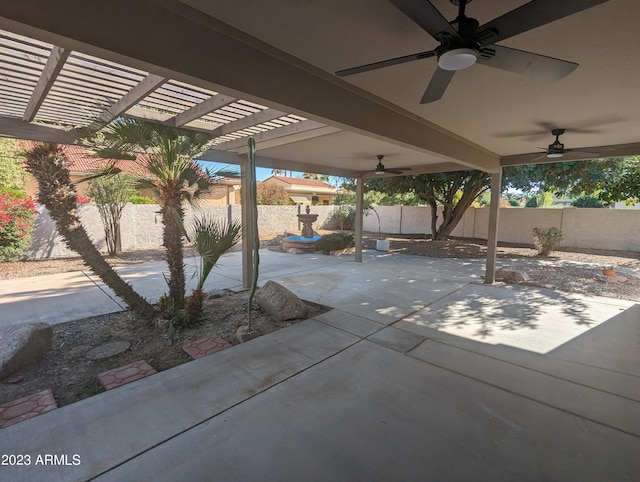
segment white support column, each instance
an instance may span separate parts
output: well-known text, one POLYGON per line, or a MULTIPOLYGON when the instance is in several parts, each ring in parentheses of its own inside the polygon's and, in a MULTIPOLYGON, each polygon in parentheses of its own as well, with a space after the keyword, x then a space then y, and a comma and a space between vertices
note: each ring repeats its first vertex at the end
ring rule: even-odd
POLYGON ((502 169, 492 174, 490 187, 491 191, 489 223, 488 229, 487 250, 485 280, 486 285, 495 283, 495 272, 497 248, 497 244, 499 221, 499 210, 501 190, 502 169))
POLYGON ((355 228, 355 262, 362 262, 362 246, 363 224, 363 181, 362 176, 358 176, 356 183, 356 205, 355 228))
POLYGON ((251 227, 249 212, 250 207, 249 192, 250 176, 247 162, 244 158, 241 167, 241 208, 242 236, 242 284, 244 288, 250 288, 252 277, 252 255, 251 242, 252 238, 251 227))

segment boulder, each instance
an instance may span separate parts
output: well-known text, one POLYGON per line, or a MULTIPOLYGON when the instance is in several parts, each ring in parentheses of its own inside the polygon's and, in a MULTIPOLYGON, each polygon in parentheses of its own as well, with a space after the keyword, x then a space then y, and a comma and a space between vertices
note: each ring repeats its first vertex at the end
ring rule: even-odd
POLYGON ((45 323, 27 323, 25 324, 11 325, 0 328, 0 379, 4 379, 18 370, 34 362, 50 349, 52 345, 52 337, 53 331, 51 326, 45 323))
POLYGON ((278 320, 282 321, 303 318, 307 313, 307 307, 303 301, 293 293, 281 285, 272 281, 268 281, 263 287, 256 292, 255 298, 262 310, 266 312, 278 320))
POLYGON ((529 276, 525 272, 517 270, 509 270, 503 269, 501 270, 497 270, 495 274, 496 279, 500 279, 504 282, 511 283, 525 282, 530 280, 529 276))

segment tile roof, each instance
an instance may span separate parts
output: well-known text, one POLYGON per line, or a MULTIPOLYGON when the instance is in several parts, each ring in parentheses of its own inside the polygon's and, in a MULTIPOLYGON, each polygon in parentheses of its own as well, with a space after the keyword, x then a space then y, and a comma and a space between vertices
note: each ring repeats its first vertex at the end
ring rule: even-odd
MULTIPOLYGON (((139 156, 138 160, 120 160, 100 158, 92 155, 85 147, 74 145, 69 145, 59 144, 60 147, 68 162, 68 168, 71 173, 80 173, 85 174, 99 171, 106 164, 113 164, 124 172, 140 177, 150 176, 145 166, 147 162, 139 156)), ((24 140, 20 142, 22 149, 29 149, 37 143, 30 141, 24 140)))

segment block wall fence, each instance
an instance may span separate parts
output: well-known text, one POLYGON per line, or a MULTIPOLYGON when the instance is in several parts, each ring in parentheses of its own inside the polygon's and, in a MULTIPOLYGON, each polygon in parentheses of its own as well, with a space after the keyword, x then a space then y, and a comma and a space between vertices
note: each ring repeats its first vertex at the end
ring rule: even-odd
MULTIPOLYGON (((567 236, 562 243, 562 247, 568 247, 630 251, 640 252, 640 210, 628 209, 600 209, 578 208, 548 209, 540 208, 501 208, 498 239, 505 242, 532 244, 532 228, 558 226, 567 236)), ((158 205, 132 205, 125 206, 121 223, 121 249, 125 251, 160 247, 162 243, 162 226, 158 205)), ((380 217, 380 231, 384 234, 430 234, 431 212, 429 207, 413 206, 382 206, 375 208, 380 217)), ((31 247, 27 255, 27 259, 46 259, 78 256, 68 249, 56 232, 54 223, 44 208, 40 206, 40 213, 37 218, 31 247)), ((258 206, 259 232, 265 234, 297 233, 300 229, 297 219, 298 206, 258 206)), ((469 208, 452 234, 457 237, 487 239, 489 208, 469 208)), ((81 219, 90 236, 101 251, 106 252, 102 222, 96 205, 79 205, 81 219)), ((241 209, 240 205, 186 207, 186 225, 196 211, 202 211, 219 218, 241 220, 241 209)), ((317 229, 335 229, 336 225, 330 217, 336 206, 313 206, 310 211, 318 215, 318 220, 313 226, 317 229)), ((378 232, 378 218, 373 212, 364 217, 364 231, 378 232)))

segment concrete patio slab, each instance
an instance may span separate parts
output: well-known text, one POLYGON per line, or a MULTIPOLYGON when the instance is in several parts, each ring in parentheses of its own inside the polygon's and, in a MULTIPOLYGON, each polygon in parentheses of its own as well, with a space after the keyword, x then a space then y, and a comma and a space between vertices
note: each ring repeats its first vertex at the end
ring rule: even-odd
POLYGON ((412 357, 500 388, 504 390, 579 416, 636 436, 640 437, 640 403, 632 400, 595 389, 487 356, 478 354, 453 346, 427 339, 407 354, 412 357))
POLYGON ((325 361, 195 427, 98 477, 99 481, 125 481, 134 474, 141 480, 206 480, 212 477, 220 480, 337 481, 370 480, 579 480, 583 481, 632 480, 640 466, 637 456, 637 438, 505 391, 454 373, 428 365, 363 340, 325 361))
MULTIPOLYGON (((636 401, 640 401, 640 384, 637 376, 607 368, 595 366, 602 361, 595 357, 589 360, 590 364, 563 359, 557 356, 555 350, 543 355, 535 352, 501 344, 489 344, 467 338, 459 337, 451 334, 421 326, 419 330, 424 338, 448 345, 453 346, 475 353, 523 367, 609 393, 624 397, 636 401)), ((628 350, 637 351, 635 339, 637 335, 625 338, 628 346, 626 350, 620 350, 621 356, 617 364, 627 371, 631 371, 639 362, 637 358, 631 360, 624 354, 628 350)), ((588 337, 590 331, 569 341, 565 346, 572 352, 583 353, 585 358, 589 358, 589 352, 587 348, 582 346, 582 336, 588 337)), ((599 326, 602 327, 610 324, 617 325, 617 320, 622 317, 634 319, 640 332, 640 318, 629 309, 614 316, 599 326)), ((400 322, 389 328, 404 332, 406 330, 397 328, 403 326, 412 331, 405 332, 418 336, 414 332, 414 325, 400 322)), ((373 336, 369 338, 374 342, 373 336)))
POLYGON ((425 340, 425 337, 406 331, 391 327, 387 327, 373 334, 367 338, 370 341, 399 352, 404 354, 414 348, 425 340))
MULTIPOLYGON (((161 373, 3 429, 0 452, 78 454, 82 463, 76 466, 2 467, 2 480, 133 480, 425 480, 632 480, 640 470, 638 424, 638 373, 637 342, 640 337, 640 309, 631 302, 564 294, 538 288, 478 285, 479 263, 456 260, 437 261, 406 256, 367 254, 362 265, 332 257, 296 256, 267 252, 265 266, 273 266, 274 281, 282 282, 297 295, 339 309, 161 373), (451 272, 460 263, 460 274, 451 272), (34 438, 34 433, 53 435, 34 438)), ((238 286, 237 280, 223 271, 214 277, 217 283, 238 286)), ((144 278, 153 272, 143 268, 136 282, 167 288, 144 278)), ((233 271, 239 258, 227 257, 222 264, 233 271)))
POLYGON ((334 309, 314 317, 314 320, 322 322, 360 337, 365 337, 383 328, 384 325, 368 319, 359 317, 343 311, 339 309, 334 309))
POLYGON ((502 344, 545 354, 635 304, 624 300, 596 299, 574 294, 518 285, 498 286, 470 284, 402 320, 396 327, 424 335, 422 328, 433 328, 446 333, 492 344, 502 344))

